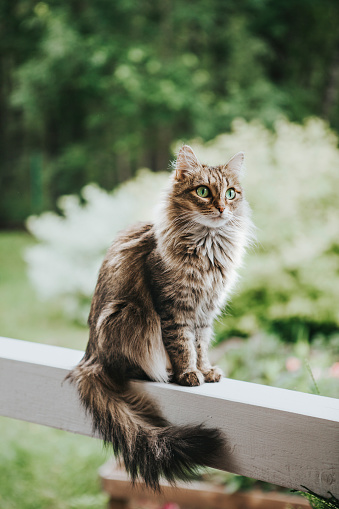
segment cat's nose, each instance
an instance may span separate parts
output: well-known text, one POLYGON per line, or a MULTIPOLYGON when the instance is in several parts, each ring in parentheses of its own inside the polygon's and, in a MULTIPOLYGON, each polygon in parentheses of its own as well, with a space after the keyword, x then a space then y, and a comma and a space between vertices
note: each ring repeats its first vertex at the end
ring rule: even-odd
POLYGON ((219 211, 220 213, 221 215, 225 209, 225 207, 220 205, 216 207, 219 211))

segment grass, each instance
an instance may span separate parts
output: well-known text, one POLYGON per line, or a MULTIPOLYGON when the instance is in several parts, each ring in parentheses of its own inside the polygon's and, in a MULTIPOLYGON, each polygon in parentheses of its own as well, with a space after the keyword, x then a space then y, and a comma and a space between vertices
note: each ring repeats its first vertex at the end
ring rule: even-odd
MULTIPOLYGON (((97 469, 107 459, 100 441, 28 423, 0 417, 0 509, 80 509, 91 508, 100 509, 107 507, 107 497, 101 491, 97 469)), ((38 300, 28 280, 22 255, 26 247, 34 242, 30 236, 23 232, 0 232, 0 335, 15 338, 75 348, 84 349, 87 341, 87 330, 75 324, 71 324, 64 319, 60 313, 54 310, 52 305, 38 300)))
POLYGON ((73 348, 84 349, 87 342, 87 329, 78 325, 65 320, 59 310, 54 309, 53 304, 38 299, 28 279, 23 254, 26 248, 34 243, 32 237, 23 232, 0 232, 0 335, 15 338, 73 348))
POLYGON ((103 508, 107 507, 107 497, 101 492, 97 472, 99 466, 104 462, 105 458, 100 441, 85 437, 10 419, 0 418, 1 445, 0 458, 0 509, 68 509, 103 508))

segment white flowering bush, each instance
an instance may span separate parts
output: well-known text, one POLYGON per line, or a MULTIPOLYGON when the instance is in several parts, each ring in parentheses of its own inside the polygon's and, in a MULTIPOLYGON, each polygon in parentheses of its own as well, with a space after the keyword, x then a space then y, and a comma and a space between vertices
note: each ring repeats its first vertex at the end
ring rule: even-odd
POLYGON ((62 216, 52 212, 44 213, 38 217, 33 216, 28 219, 27 227, 40 243, 26 250, 25 257, 28 264, 29 277, 41 298, 55 300, 68 316, 84 323, 87 319, 91 297, 93 293, 99 269, 107 249, 118 232, 136 221, 151 220, 154 208, 159 198, 159 192, 168 181, 168 173, 152 173, 146 169, 139 171, 135 179, 121 185, 112 192, 107 192, 93 184, 87 185, 82 191, 83 204, 77 196, 63 196, 58 203, 62 216))
MULTIPOLYGON (((244 179, 244 187, 253 211, 253 218, 257 228, 258 245, 247 254, 240 283, 224 317, 216 324, 217 338, 221 339, 230 334, 249 335, 262 328, 276 329, 286 339, 318 332, 331 332, 339 326, 339 202, 339 154, 337 137, 318 119, 311 119, 303 126, 294 124, 282 119, 276 123, 274 133, 258 123, 235 122, 231 133, 223 134, 208 144, 203 145, 197 141, 191 143, 199 158, 209 164, 225 162, 239 150, 245 150, 247 170, 244 179)), ((165 185, 169 174, 155 174, 144 170, 133 180, 120 186, 115 192, 108 193, 93 185, 86 186, 83 191, 84 205, 74 196, 63 197, 60 201, 63 217, 53 213, 46 213, 28 220, 28 228, 40 242, 26 254, 31 278, 38 292, 45 298, 58 298, 66 312, 71 316, 83 321, 87 314, 99 267, 105 251, 117 232, 136 220, 151 219, 153 206, 159 199, 159 189, 165 185)))
POLYGON ((241 121, 234 122, 233 133, 220 136, 208 145, 192 144, 201 158, 209 162, 226 161, 231 154, 239 150, 245 150, 247 169, 244 182, 247 197, 253 210, 253 218, 257 228, 258 245, 248 256, 242 273, 243 277, 229 308, 229 312, 217 327, 222 337, 231 331, 241 334, 248 334, 266 326, 272 327, 287 339, 296 339, 295 335, 334 331, 339 325, 339 205, 339 160, 338 139, 320 119, 311 119, 303 126, 293 124, 285 120, 277 121, 274 133, 255 123, 247 124, 241 121))

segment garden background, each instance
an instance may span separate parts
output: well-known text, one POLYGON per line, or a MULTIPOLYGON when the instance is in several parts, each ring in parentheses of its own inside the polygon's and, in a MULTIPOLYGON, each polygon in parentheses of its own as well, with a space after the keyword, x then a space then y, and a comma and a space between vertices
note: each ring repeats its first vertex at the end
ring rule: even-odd
MULTIPOLYGON (((115 233, 135 220, 152 218, 153 209, 167 180, 169 164, 182 142, 190 143, 203 162, 224 163, 235 153, 245 149, 247 171, 243 181, 257 228, 257 242, 246 257, 239 286, 220 320, 216 324, 214 356, 229 377, 339 398, 339 148, 339 3, 334 0, 243 0, 196 0, 193 4, 183 0, 143 1, 127 0, 63 1, 1 0, 0 9, 0 335, 82 349, 87 343, 86 315, 100 262, 115 233)), ((0 418, 0 505, 2 509, 106 507, 97 480, 97 467, 106 460, 100 442, 21 422, 0 418)), ((252 480, 221 474, 230 491, 254 485, 252 480)))

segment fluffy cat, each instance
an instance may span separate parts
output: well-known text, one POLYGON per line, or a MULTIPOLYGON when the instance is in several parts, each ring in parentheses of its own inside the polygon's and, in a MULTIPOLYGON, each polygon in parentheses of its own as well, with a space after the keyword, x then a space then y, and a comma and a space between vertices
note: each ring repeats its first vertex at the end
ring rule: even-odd
POLYGON ((183 146, 178 155, 170 186, 154 224, 138 224, 121 233, 109 249, 101 268, 92 302, 89 318, 90 337, 84 357, 68 376, 77 387, 82 404, 92 417, 93 427, 107 443, 111 443, 115 453, 122 457, 126 468, 133 480, 140 477, 153 489, 159 488, 159 477, 163 476, 172 482, 176 479, 187 479, 197 466, 210 464, 222 449, 223 439, 219 431, 201 426, 180 427, 172 425, 163 418, 154 403, 145 395, 136 394, 129 383, 130 378, 141 378, 165 382, 170 380, 182 385, 196 386, 206 382, 218 382, 223 374, 218 367, 211 366, 207 353, 212 331, 213 320, 224 305, 236 281, 236 273, 251 235, 250 213, 240 182, 240 175, 244 157, 242 152, 235 155, 227 164, 211 167, 200 163, 189 146, 183 146))

